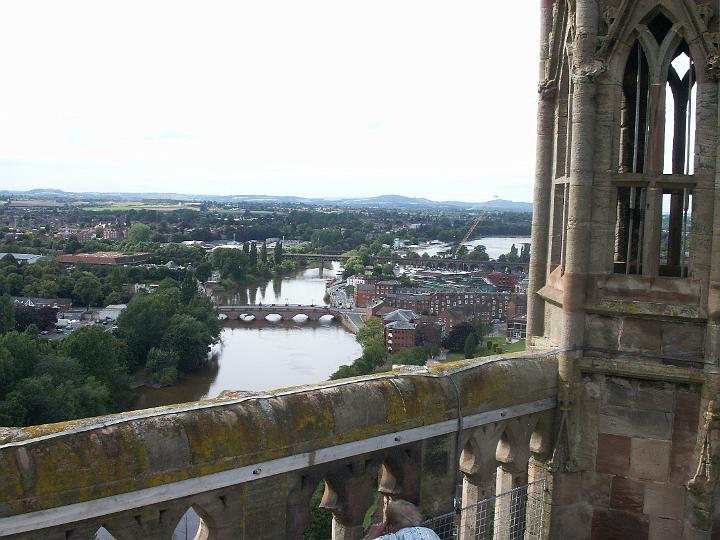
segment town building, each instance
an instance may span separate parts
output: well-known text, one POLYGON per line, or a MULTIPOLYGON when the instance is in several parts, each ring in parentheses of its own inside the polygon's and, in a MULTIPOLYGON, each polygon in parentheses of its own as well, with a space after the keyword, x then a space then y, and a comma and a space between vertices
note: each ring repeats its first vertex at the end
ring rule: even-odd
POLYGON ((382 316, 383 323, 387 325, 388 324, 394 322, 402 321, 412 323, 419 321, 422 317, 418 314, 412 310, 396 309, 382 316))
POLYGON ((439 314, 437 319, 441 324, 443 328, 443 336, 447 336, 459 324, 467 322, 472 322, 476 315, 471 306, 465 306, 465 307, 445 309, 439 314))
POLYGON ((398 288, 402 287, 402 283, 397 280, 385 280, 377 282, 376 287, 376 295, 381 298, 385 297, 386 295, 394 293, 398 288))
POLYGON ((388 323, 385 327, 385 342, 386 348, 390 354, 397 352, 404 348, 416 347, 416 338, 417 334, 415 325, 406 321, 396 321, 388 323))
POLYGON ((366 282, 366 276, 363 274, 353 274, 355 275, 349 276, 346 280, 346 282, 347 286, 351 286, 355 287, 360 284, 365 284, 366 282))
POLYGON ((19 264, 33 264, 35 263, 44 256, 36 254, 14 253, 0 253, 0 260, 7 256, 11 257, 19 264))
POLYGON ((506 334, 507 340, 514 341, 525 339, 527 331, 527 315, 523 314, 508 318, 507 323, 506 334))
POLYGON ((355 306, 360 308, 367 307, 372 301, 375 297, 375 284, 358 284, 355 288, 353 295, 354 298, 355 306))
POLYGON ((60 318, 63 315, 71 308, 72 302, 71 298, 43 298, 33 297, 15 296, 11 297, 13 305, 20 305, 36 309, 50 308, 56 310, 60 318))
POLYGON ((508 301, 505 314, 507 319, 509 319, 527 314, 527 294, 523 293, 514 293, 509 296, 509 301, 508 301))
POLYGON ((499 292, 515 292, 518 281, 518 277, 516 275, 504 272, 491 272, 484 275, 484 278, 494 285, 499 292))

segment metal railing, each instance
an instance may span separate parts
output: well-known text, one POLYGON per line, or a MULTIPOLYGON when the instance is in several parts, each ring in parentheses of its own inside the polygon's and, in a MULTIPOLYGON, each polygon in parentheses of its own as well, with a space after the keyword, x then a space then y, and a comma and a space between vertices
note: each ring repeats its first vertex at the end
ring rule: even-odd
POLYGON ((543 479, 526 485, 517 487, 507 492, 488 498, 477 503, 463 508, 459 511, 437 516, 426 521, 423 525, 434 530, 441 540, 461 539, 468 540, 541 540, 544 536, 546 505, 546 481, 543 479))

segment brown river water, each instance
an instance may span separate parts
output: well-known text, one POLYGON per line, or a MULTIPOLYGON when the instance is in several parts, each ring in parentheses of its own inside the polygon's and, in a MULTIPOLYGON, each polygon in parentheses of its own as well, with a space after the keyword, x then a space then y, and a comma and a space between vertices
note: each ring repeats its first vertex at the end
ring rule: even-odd
MULTIPOLYGON (((175 385, 163 388, 142 387, 137 389, 133 408, 138 409, 215 397, 224 390, 247 390, 258 391, 325 381, 342 364, 350 363, 361 354, 361 349, 354 336, 337 322, 321 323, 283 321, 276 323, 231 321, 226 324, 221 335, 221 341, 213 350, 213 359, 204 367, 183 378, 175 385)), ((324 304, 326 280, 335 276, 339 266, 335 263, 332 268, 327 268, 321 273, 317 267, 304 270, 293 276, 271 280, 260 286, 241 289, 217 299, 223 303, 277 303, 324 304)))

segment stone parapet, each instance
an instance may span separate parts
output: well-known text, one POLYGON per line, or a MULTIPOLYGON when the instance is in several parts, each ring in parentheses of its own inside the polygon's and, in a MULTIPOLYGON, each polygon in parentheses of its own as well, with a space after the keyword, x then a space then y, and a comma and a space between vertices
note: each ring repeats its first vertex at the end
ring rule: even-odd
MULTIPOLYGON (((286 537, 289 523, 302 523, 291 508, 307 508, 307 504, 291 504, 293 497, 309 497, 320 479, 326 483, 324 506, 332 511, 339 525, 357 527, 358 511, 366 512, 365 502, 348 502, 357 490, 345 484, 359 481, 367 489, 403 493, 430 514, 450 509, 457 481, 459 448, 471 453, 471 440, 481 441, 478 431, 494 425, 495 442, 524 437, 523 450, 515 449, 500 461, 505 464, 529 459, 529 440, 541 416, 555 408, 557 361, 552 353, 535 353, 453 363, 421 372, 398 371, 307 387, 278 390, 254 395, 227 392, 217 399, 29 428, 0 428, 0 537, 42 530, 96 530, 119 520, 112 534, 127 529, 127 520, 149 510, 180 516, 187 507, 197 507, 210 530, 222 530, 220 515, 211 516, 214 501, 263 488, 265 495, 284 508, 278 519, 286 537)), ((242 513, 245 525, 249 526, 246 504, 242 513)), ((269 527, 268 539, 278 532, 269 527)))

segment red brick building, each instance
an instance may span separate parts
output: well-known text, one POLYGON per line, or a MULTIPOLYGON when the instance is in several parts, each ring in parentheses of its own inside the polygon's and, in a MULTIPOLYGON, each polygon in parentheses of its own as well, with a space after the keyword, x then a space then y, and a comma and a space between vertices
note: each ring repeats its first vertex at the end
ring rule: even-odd
POLYGON ((377 282, 376 287, 376 295, 381 298, 383 298, 387 295, 391 294, 397 291, 402 285, 401 281, 395 280, 386 280, 377 282))
POLYGON ((464 322, 472 321, 475 315, 471 309, 466 307, 467 308, 454 308, 445 310, 438 316, 438 320, 443 326, 443 334, 446 335, 450 333, 455 326, 464 322))
POLYGON ((406 321, 396 321, 390 323, 385 326, 385 345, 389 353, 394 353, 404 348, 416 347, 416 326, 406 321))
POLYGON ((359 284, 355 286, 354 295, 355 306, 360 308, 368 306, 376 296, 375 291, 376 289, 374 284, 369 284, 359 284))
POLYGON ((528 314, 527 313, 527 295, 524 293, 512 293, 510 297, 507 307, 506 314, 508 321, 513 318, 528 314))
POLYGON ((512 274, 501 272, 492 272, 484 276, 486 279, 496 287, 499 292, 515 292, 516 287, 518 282, 518 278, 512 274))

